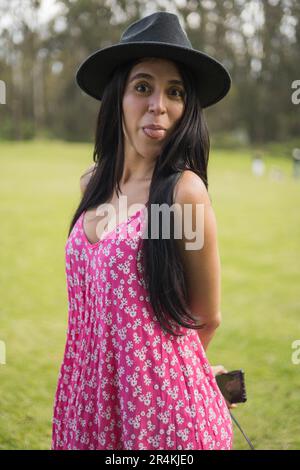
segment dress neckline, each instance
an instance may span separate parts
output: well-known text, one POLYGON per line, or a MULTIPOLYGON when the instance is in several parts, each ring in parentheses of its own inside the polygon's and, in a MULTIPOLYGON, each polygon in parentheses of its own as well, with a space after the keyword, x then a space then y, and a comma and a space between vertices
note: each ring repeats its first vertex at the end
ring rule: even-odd
POLYGON ((103 233, 101 238, 95 242, 94 243, 90 242, 90 241, 87 236, 84 229, 84 217, 87 211, 87 209, 83 211, 80 217, 81 217, 81 222, 80 224, 83 237, 87 245, 92 248, 96 247, 106 240, 106 239, 111 237, 111 235, 115 233, 118 228, 122 226, 127 224, 132 219, 145 209, 148 205, 148 201, 144 206, 136 211, 130 216, 125 220, 120 222, 111 230, 107 232, 106 229, 103 233))

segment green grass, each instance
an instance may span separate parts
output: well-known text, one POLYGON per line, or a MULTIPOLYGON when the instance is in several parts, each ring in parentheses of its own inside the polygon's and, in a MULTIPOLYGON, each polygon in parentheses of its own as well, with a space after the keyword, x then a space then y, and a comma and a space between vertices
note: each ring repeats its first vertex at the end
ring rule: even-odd
MULTIPOLYGON (((209 190, 217 218, 219 243, 222 266, 222 323, 209 346, 207 353, 211 365, 222 364, 229 370, 243 368, 245 373, 248 401, 232 411, 257 449, 300 449, 299 404, 299 384, 300 366, 292 363, 292 342, 300 337, 299 313, 300 309, 299 285, 300 263, 299 245, 300 235, 300 181, 293 180, 291 163, 286 158, 266 159, 266 174, 258 179, 251 174, 251 152, 246 150, 226 151, 211 151, 209 169, 209 190), (283 179, 275 180, 270 177, 274 166, 282 169, 283 179)), ((0 365, 0 449, 49 449, 51 444, 51 422, 55 390, 64 347, 67 324, 67 295, 65 282, 64 249, 70 218, 79 201, 79 176, 92 162, 92 145, 37 141, 23 143, 0 143, 1 185, 1 267, 0 278, 1 307, 0 339, 6 343, 6 365, 0 365)), ((248 449, 247 444, 234 423, 234 449, 248 449)))

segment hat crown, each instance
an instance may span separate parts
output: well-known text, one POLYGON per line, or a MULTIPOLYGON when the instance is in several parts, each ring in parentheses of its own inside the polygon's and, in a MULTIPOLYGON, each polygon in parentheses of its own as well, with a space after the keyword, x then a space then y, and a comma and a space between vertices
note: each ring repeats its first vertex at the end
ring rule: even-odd
POLYGON ((181 26, 177 16, 173 13, 163 12, 156 12, 131 24, 124 32, 121 37, 120 43, 143 42, 156 42, 165 43, 192 49, 192 45, 188 38, 186 33, 181 26))

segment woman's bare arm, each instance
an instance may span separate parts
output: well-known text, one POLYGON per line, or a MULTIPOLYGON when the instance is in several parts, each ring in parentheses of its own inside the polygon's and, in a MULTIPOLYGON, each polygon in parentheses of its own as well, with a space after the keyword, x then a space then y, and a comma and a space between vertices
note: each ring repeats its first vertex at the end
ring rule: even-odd
POLYGON ((193 314, 199 319, 201 323, 207 325, 201 330, 197 330, 200 339, 205 350, 205 352, 221 321, 220 303, 221 297, 221 271, 219 253, 217 239, 217 228, 215 216, 206 187, 200 177, 190 170, 185 170, 177 184, 174 202, 180 204, 182 217, 182 238, 176 240, 182 258, 187 286, 189 301, 189 306, 193 314), (192 229, 198 234, 202 231, 204 243, 202 247, 195 249, 188 249, 186 244, 196 242, 185 236, 187 230, 191 222, 187 216, 187 227, 184 228, 184 208, 183 204, 190 204, 192 215, 192 229), (196 225, 196 204, 203 204, 204 213, 203 220, 198 218, 198 228, 196 225))

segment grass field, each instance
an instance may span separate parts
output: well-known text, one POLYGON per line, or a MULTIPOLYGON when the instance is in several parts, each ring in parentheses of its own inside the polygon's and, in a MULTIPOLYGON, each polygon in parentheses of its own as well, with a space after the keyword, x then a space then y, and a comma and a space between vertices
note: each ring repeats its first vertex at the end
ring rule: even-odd
MULTIPOLYGON (((211 151, 209 171, 209 190, 217 218, 222 271, 222 323, 208 348, 207 355, 212 365, 223 364, 228 370, 244 368, 248 401, 232 411, 257 449, 300 449, 300 415, 299 398, 300 366, 292 363, 292 342, 300 337, 300 181, 292 178, 291 162, 285 159, 267 157, 266 172, 261 178, 251 175, 251 155, 249 151, 211 151), (282 179, 272 178, 274 166, 282 169, 282 179)), ((67 323, 67 295, 65 283, 64 248, 70 218, 79 201, 79 176, 92 162, 92 145, 37 141, 33 143, 0 143, 1 187, 0 207, 1 211, 0 338, 6 345, 6 365, 0 365, 0 449, 49 449, 51 445, 51 422, 55 390, 64 348, 67 323)), ((247 449, 248 445, 234 423, 234 449, 247 449)))

